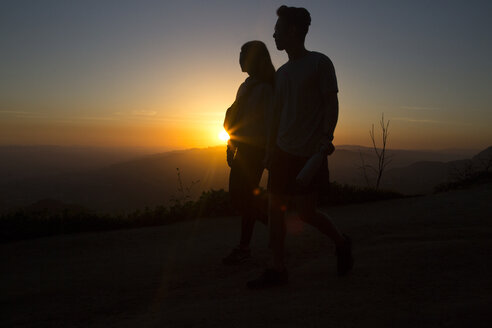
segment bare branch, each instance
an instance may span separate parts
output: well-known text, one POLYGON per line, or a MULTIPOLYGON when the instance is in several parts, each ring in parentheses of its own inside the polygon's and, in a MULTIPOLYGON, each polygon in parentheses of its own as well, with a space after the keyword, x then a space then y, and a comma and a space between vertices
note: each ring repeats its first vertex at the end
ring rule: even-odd
POLYGON ((388 140, 389 132, 389 127, 390 121, 385 121, 383 112, 379 124, 381 131, 381 145, 380 149, 377 145, 376 137, 374 128, 374 124, 372 124, 369 134, 372 142, 372 147, 377 158, 377 167, 370 165, 366 164, 363 157, 359 149, 362 166, 360 167, 361 169, 367 184, 369 187, 369 179, 367 174, 367 170, 371 170, 376 176, 375 189, 378 189, 383 175, 384 170, 386 169, 391 162, 391 159, 386 152, 386 148, 388 140))

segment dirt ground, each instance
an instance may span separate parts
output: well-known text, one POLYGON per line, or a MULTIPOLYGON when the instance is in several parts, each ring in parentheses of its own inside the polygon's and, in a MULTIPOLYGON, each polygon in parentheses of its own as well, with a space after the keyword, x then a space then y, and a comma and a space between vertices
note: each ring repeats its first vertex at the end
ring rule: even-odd
POLYGON ((314 229, 293 218, 289 219, 288 260, 290 279, 289 285, 268 290, 254 291, 247 290, 244 283, 260 274, 268 258, 266 228, 260 224, 256 226, 253 244, 253 259, 239 266, 232 267, 222 266, 221 260, 239 240, 239 218, 202 219, 168 226, 99 233, 59 236, 0 245, 0 327, 328 327, 492 327, 491 307, 492 301, 492 184, 487 184, 468 189, 421 197, 325 209, 341 229, 352 237, 354 244, 355 266, 351 275, 337 278, 333 244, 314 229))

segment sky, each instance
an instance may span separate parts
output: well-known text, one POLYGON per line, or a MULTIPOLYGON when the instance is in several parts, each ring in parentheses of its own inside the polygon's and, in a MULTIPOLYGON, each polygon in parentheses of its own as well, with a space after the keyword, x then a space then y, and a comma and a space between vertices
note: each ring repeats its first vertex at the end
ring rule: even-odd
POLYGON ((241 45, 250 40, 261 40, 266 43, 276 69, 287 61, 286 53, 276 50, 272 37, 277 8, 282 4, 305 7, 311 12, 312 22, 306 41, 306 49, 321 52, 330 57, 335 66, 339 87, 340 114, 334 144, 370 145, 370 125, 377 124, 383 114, 390 122, 388 147, 406 149, 439 149, 452 148, 481 149, 492 145, 492 42, 490 37, 492 5, 491 1, 420 1, 358 1, 236 1, 232 0, 182 1, 117 0, 53 1, 0 0, 0 145, 71 145, 176 149, 212 146, 223 143, 219 138, 225 111, 234 100, 238 87, 247 76, 240 70, 238 59, 241 45))

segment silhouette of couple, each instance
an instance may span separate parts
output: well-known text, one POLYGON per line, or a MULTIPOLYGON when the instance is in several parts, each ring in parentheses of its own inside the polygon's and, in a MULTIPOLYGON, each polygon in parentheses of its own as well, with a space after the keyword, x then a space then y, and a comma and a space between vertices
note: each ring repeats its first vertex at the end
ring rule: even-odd
POLYGON ((235 102, 227 111, 224 125, 230 136, 227 148, 227 161, 231 168, 229 189, 232 201, 242 216, 240 243, 222 262, 229 265, 238 264, 250 257, 250 243, 256 219, 266 222, 268 217, 269 245, 272 251, 272 264, 258 278, 248 282, 247 286, 252 289, 266 288, 287 283, 288 277, 284 259, 284 243, 286 235, 285 214, 289 204, 293 204, 301 220, 312 225, 333 240, 336 246, 338 275, 346 275, 352 267, 353 262, 350 239, 336 228, 327 215, 316 210, 317 195, 323 181, 322 176, 327 173, 327 158, 335 149, 332 142, 338 118, 338 86, 334 68, 330 58, 320 53, 306 50, 304 43, 311 20, 309 12, 304 8, 281 6, 277 11, 278 18, 273 36, 278 50, 287 52, 289 60, 275 72, 269 53, 264 43, 260 41, 250 41, 242 46, 239 60, 242 71, 249 75, 239 88, 235 102), (269 170, 267 213, 261 210, 261 194, 258 187, 264 168, 269 170), (300 184, 298 176, 311 169, 311 178, 300 184), (322 159, 317 165, 312 163, 315 156, 322 159))

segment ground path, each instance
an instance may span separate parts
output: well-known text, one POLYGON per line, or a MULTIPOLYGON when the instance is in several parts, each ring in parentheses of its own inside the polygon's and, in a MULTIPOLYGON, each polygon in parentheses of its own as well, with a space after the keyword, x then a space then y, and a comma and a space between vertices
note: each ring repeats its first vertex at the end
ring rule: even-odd
POLYGON ((187 327, 466 327, 488 327, 492 325, 490 310, 492 297, 492 184, 442 194, 327 209, 341 229, 350 234, 355 242, 356 265, 352 274, 344 278, 337 278, 333 248, 330 242, 316 231, 293 220, 289 224, 288 250, 290 281, 289 286, 263 291, 250 291, 245 288, 245 282, 260 273, 268 256, 266 249, 266 229, 260 225, 256 226, 253 249, 254 259, 238 267, 226 267, 219 263, 238 239, 239 218, 204 219, 167 226, 99 233, 59 236, 0 245, 0 327, 187 327))

